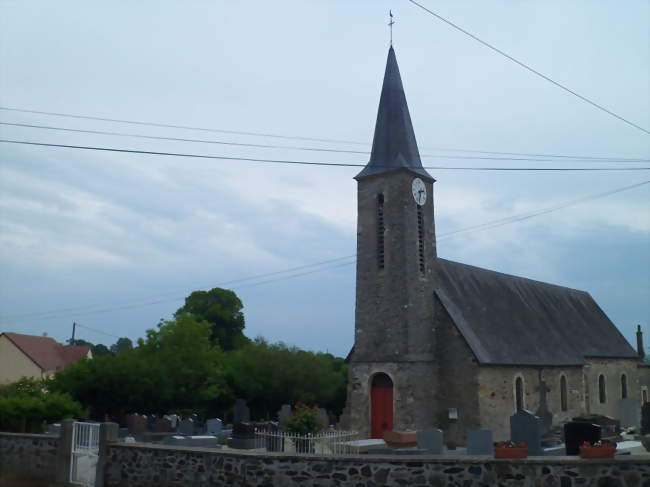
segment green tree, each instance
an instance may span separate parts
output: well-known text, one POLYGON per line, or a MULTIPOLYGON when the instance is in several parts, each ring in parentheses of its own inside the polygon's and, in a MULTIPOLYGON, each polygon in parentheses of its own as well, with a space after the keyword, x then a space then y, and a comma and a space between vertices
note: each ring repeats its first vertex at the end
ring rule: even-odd
POLYGON ((125 350, 115 355, 102 355, 90 360, 84 360, 61 371, 52 379, 51 388, 58 391, 69 392, 73 397, 89 407, 93 418, 102 419, 107 414, 116 418, 130 412, 153 413, 165 413, 180 409, 193 410, 202 413, 215 413, 230 397, 225 384, 223 369, 223 354, 217 345, 210 341, 210 324, 188 315, 180 315, 174 320, 160 322, 156 329, 148 330, 145 339, 139 339, 137 347, 125 350))
POLYGON ((339 415, 344 405, 347 379, 347 368, 341 358, 336 358, 329 354, 317 353, 306 351, 280 343, 271 345, 259 336, 255 341, 239 349, 229 353, 226 363, 226 372, 228 383, 236 396, 246 398, 254 416, 259 417, 274 416, 282 404, 295 404, 300 403, 318 405, 339 415))
POLYGON ((110 354, 111 352, 108 347, 102 344, 96 344, 91 347, 91 349, 93 357, 110 354))
POLYGON ((205 320, 211 324, 211 339, 220 346, 222 350, 229 351, 240 347, 250 342, 243 333, 245 322, 242 310, 243 306, 241 302, 234 291, 218 288, 214 288, 209 291, 195 291, 186 298, 184 306, 177 310, 175 317, 185 313, 189 314, 200 320, 205 320))
POLYGON ((110 352, 114 354, 118 354, 127 350, 133 349, 133 343, 129 338, 123 337, 117 340, 115 344, 111 345, 110 352))

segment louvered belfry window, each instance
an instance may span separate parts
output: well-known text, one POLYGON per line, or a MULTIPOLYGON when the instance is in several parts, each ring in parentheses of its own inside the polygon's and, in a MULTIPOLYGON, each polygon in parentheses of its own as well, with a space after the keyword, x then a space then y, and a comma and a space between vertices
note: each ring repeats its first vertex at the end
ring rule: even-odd
POLYGON ((384 211, 384 195, 380 193, 377 197, 377 263, 380 270, 384 269, 385 263, 385 255, 384 242, 385 238, 384 236, 385 232, 384 211))
POLYGON ((425 269, 424 246, 424 222, 423 215, 422 206, 418 205, 417 208, 418 232, 418 250, 419 268, 421 275, 425 275, 425 269))

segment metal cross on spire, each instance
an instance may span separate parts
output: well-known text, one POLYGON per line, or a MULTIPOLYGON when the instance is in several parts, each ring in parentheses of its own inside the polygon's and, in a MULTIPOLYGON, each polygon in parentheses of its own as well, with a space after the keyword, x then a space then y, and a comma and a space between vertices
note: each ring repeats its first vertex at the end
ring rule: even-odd
POLYGON ((395 22, 394 23, 393 17, 392 10, 389 10, 390 21, 389 21, 388 25, 390 28, 390 44, 392 47, 393 43, 393 26, 395 22))

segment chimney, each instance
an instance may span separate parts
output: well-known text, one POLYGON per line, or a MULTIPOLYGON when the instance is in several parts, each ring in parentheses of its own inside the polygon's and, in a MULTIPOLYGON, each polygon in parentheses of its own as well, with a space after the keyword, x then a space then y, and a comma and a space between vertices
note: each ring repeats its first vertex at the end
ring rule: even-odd
MULTIPOLYGON (((42 335, 44 337, 48 337, 48 336, 47 332, 43 332, 42 335)), ((637 335, 637 342, 638 340, 638 333, 637 335)))
POLYGON ((645 357, 645 353, 643 343, 643 334, 641 330, 641 326, 637 324, 637 330, 636 334, 637 342, 637 351, 639 358, 643 359, 645 357))

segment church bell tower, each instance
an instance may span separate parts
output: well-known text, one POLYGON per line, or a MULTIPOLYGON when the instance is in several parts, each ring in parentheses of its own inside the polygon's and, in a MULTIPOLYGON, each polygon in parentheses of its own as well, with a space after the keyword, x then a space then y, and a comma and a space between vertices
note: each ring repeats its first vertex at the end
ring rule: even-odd
POLYGON ((437 374, 434 358, 435 343, 434 324, 434 290, 436 250, 434 220, 433 187, 434 180, 422 166, 393 46, 389 50, 379 105, 370 160, 366 166, 355 178, 358 184, 357 265, 355 328, 355 343, 349 359, 349 380, 344 422, 351 428, 374 437, 381 437, 385 430, 420 429, 434 426, 437 374))

